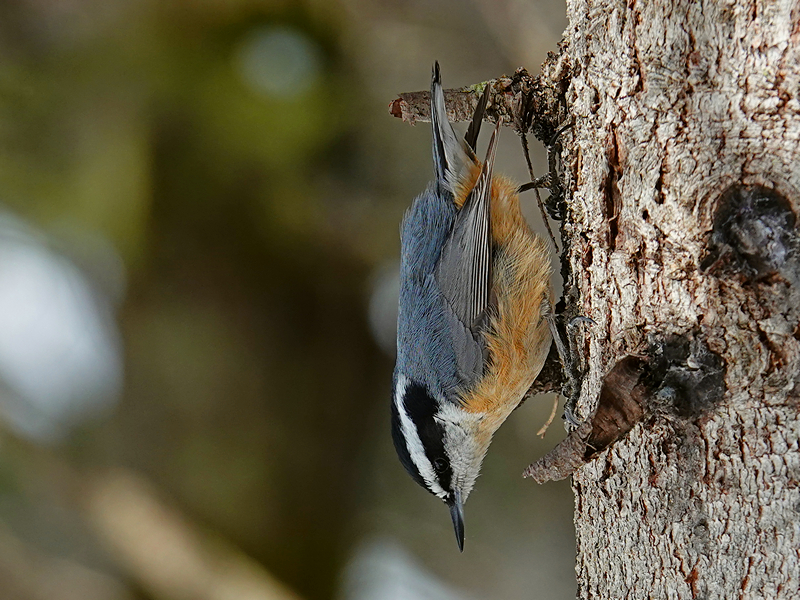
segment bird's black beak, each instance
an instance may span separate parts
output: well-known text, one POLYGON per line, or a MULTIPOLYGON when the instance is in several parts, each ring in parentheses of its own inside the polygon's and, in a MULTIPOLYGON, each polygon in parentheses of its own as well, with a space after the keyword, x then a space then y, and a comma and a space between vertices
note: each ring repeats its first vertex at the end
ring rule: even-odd
POLYGON ((463 553, 464 541, 464 524, 463 503, 461 498, 461 494, 459 490, 455 490, 447 502, 449 506, 459 550, 463 553))

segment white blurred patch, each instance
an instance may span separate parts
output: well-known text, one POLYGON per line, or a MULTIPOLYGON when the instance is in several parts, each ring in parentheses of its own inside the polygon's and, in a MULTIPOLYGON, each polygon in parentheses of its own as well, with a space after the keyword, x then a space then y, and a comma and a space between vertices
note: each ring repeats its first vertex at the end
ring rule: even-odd
POLYGON ((371 333, 374 339, 381 349, 390 357, 396 357, 396 347, 399 289, 399 265, 396 261, 379 268, 373 276, 368 309, 368 319, 371 333))
POLYGON ((244 82, 256 92, 282 99, 290 99, 306 92, 317 82, 321 69, 321 53, 316 43, 301 31, 285 26, 260 27, 247 33, 241 41, 235 56, 236 67, 244 82))
POLYGON ((360 545, 344 572, 342 588, 339 594, 341 600, 464 600, 467 596, 447 585, 417 562, 412 556, 396 543, 387 539, 374 539, 360 545))
POLYGON ((40 442, 55 441, 70 427, 114 404, 120 392, 122 373, 120 342, 108 302, 98 295, 82 273, 69 261, 49 248, 36 233, 19 221, 5 214, 0 214, 0 386, 0 417, 20 434, 40 442))

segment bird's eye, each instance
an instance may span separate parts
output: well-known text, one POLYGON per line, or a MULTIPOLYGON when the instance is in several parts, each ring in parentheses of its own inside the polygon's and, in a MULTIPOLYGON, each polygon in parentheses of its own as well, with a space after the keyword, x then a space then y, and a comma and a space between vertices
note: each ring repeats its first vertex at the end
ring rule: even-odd
POLYGON ((446 470, 447 466, 447 465, 446 461, 442 458, 436 458, 433 463, 433 465, 436 471, 440 473, 446 470))

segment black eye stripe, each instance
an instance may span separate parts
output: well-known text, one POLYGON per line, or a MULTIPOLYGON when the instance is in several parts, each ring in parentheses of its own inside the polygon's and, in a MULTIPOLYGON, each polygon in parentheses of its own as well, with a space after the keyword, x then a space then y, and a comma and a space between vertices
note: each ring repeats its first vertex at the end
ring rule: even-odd
POLYGON ((437 403, 435 399, 430 396, 426 388, 415 383, 411 383, 406 390, 403 400, 404 408, 414 424, 423 446, 427 457, 434 467, 439 483, 444 490, 449 491, 452 477, 452 471, 449 460, 444 448, 444 437, 445 433, 444 426, 434 418, 436 411, 437 403), (445 466, 440 469, 436 468, 437 461, 445 466))
POLYGON ((391 430, 393 443, 401 463, 406 470, 411 476, 420 486, 425 487, 425 483, 416 466, 411 458, 407 445, 402 432, 402 427, 400 417, 395 402, 391 402, 391 430))

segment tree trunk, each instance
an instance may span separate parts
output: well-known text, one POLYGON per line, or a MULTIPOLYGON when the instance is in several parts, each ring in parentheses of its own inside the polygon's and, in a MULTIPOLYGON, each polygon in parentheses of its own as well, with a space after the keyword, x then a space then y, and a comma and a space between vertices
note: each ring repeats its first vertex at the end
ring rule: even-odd
POLYGON ((566 107, 575 125, 562 139, 567 212, 563 226, 574 311, 596 321, 581 337, 585 368, 577 414, 587 418, 603 398, 641 398, 644 412, 630 431, 598 453, 575 474, 578 596, 582 598, 797 598, 800 594, 800 460, 797 380, 800 372, 800 252, 794 220, 800 198, 800 5, 789 1, 567 0, 569 25, 559 61, 569 69, 566 107))

